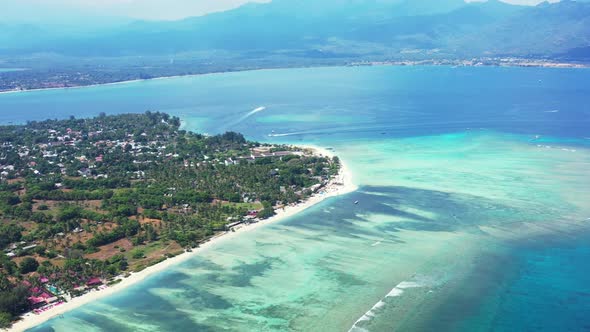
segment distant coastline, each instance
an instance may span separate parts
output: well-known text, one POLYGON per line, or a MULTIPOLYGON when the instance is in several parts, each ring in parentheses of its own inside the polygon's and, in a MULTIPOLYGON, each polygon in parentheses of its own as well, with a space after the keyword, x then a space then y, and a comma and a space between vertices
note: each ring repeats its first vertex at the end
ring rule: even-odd
POLYGON ((187 77, 194 77, 244 72, 292 69, 342 67, 381 66, 437 66, 460 67, 512 67, 535 68, 566 68, 575 69, 590 68, 590 63, 561 62, 543 59, 501 58, 473 58, 475 59, 461 60, 431 59, 427 60, 400 60, 366 61, 348 62, 340 64, 311 66, 291 66, 264 68, 251 68, 240 70, 234 70, 214 71, 194 74, 162 76, 155 77, 89 84, 84 84, 61 87, 44 87, 24 89, 0 89, 0 95, 5 94, 20 93, 36 91, 66 90, 125 84, 147 81, 163 80, 187 77))
MULTIPOLYGON (((299 204, 289 206, 276 210, 276 215, 267 219, 252 224, 239 226, 232 231, 220 232, 198 247, 171 258, 166 259, 162 262, 146 268, 139 272, 135 272, 126 277, 121 276, 117 278, 119 282, 105 289, 92 291, 54 308, 37 314, 31 312, 24 315, 7 331, 23 331, 37 326, 53 318, 57 317, 84 305, 115 294, 157 273, 162 272, 170 267, 187 260, 197 255, 207 248, 222 241, 227 241, 245 232, 249 232, 266 225, 280 221, 293 216, 319 203, 328 198, 346 194, 357 190, 357 186, 352 182, 352 174, 346 163, 341 161, 341 166, 338 174, 330 180, 326 186, 320 191, 299 204)), ((334 152, 321 147, 310 145, 297 145, 297 147, 312 150, 313 154, 331 157, 336 156, 334 152)))
POLYGON ((543 59, 534 59, 512 58, 508 57, 506 58, 478 58, 463 60, 403 60, 381 61, 364 61, 351 63, 350 66, 436 66, 471 67, 514 67, 537 68, 590 68, 590 64, 585 63, 562 62, 543 59))

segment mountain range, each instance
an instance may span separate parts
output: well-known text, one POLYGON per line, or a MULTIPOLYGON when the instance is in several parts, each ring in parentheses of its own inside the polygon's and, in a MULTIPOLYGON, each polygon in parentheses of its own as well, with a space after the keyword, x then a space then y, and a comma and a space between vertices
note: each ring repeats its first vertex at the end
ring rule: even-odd
POLYGON ((554 58, 584 61, 590 59, 590 2, 567 0, 556 3, 543 3, 534 7, 513 5, 496 0, 466 3, 462 0, 275 0, 269 3, 248 4, 233 10, 175 21, 138 21, 101 28, 60 29, 50 26, 0 24, 0 57, 38 53, 51 53, 74 57, 169 56, 194 52, 217 52, 239 58, 278 56, 314 58, 342 58, 364 60, 391 59, 456 58, 499 56, 554 58))

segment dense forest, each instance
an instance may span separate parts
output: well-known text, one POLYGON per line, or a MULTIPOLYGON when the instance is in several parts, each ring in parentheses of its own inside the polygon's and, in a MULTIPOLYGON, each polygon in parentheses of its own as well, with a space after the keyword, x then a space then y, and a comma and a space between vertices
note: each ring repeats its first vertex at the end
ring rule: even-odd
POLYGON ((239 224, 253 222, 272 216, 277 208, 300 201, 325 185, 339 170, 339 160, 315 155, 308 151, 289 146, 265 145, 246 141, 241 134, 230 132, 216 136, 205 136, 180 129, 180 119, 158 112, 144 114, 102 115, 92 119, 50 120, 0 127, 0 247, 5 251, 0 256, 0 326, 7 326, 23 312, 82 294, 93 286, 117 281, 127 271, 137 271, 173 256, 239 224))

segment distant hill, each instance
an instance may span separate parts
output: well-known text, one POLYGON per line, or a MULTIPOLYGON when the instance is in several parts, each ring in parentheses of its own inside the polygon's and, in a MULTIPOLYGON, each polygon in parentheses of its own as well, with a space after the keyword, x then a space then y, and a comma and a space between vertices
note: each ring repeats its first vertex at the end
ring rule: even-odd
POLYGON ((554 4, 544 3, 535 7, 519 11, 484 26, 476 33, 458 38, 458 45, 476 54, 535 56, 556 56, 573 52, 578 49, 590 46, 590 3, 570 1, 564 1, 554 4))
POLYGON ((135 22, 125 26, 98 32, 60 36, 52 32, 33 27, 15 32, 13 28, 5 27, 0 30, 0 54, 24 54, 40 52, 52 52, 69 56, 168 55, 189 52, 219 52, 235 58, 272 57, 307 57, 365 59, 380 59, 458 58, 480 56, 528 56, 582 60, 589 59, 590 37, 590 3, 567 0, 552 4, 544 3, 534 7, 510 5, 496 0, 480 3, 466 3, 461 0, 275 0, 266 4, 248 4, 234 10, 171 22, 135 22))

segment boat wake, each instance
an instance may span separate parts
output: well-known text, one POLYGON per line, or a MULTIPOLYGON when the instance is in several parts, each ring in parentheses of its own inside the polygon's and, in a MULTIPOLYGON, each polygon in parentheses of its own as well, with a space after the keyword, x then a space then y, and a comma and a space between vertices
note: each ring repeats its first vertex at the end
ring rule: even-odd
POLYGON ((425 287, 426 285, 413 281, 404 281, 395 286, 384 298, 379 301, 368 311, 362 316, 353 324, 349 330, 349 332, 364 332, 369 331, 363 328, 358 326, 358 324, 364 321, 370 321, 376 315, 376 311, 386 305, 385 300, 388 298, 401 296, 406 289, 412 288, 416 288, 425 287))
POLYGON ((549 111, 545 111, 545 113, 557 113, 560 111, 558 110, 547 110, 549 111))
POLYGON ((257 113, 265 110, 267 108, 263 106, 256 108, 248 113, 247 116, 250 116, 257 113))
POLYGON ((239 123, 250 117, 255 114, 263 111, 266 110, 266 107, 262 106, 260 107, 258 107, 252 110, 240 118, 238 119, 237 123, 239 123))
POLYGON ((282 137, 289 136, 302 135, 310 133, 308 132, 301 132, 283 133, 277 133, 271 132, 273 133, 267 135, 270 137, 282 137))
POLYGON ((256 114, 265 110, 266 110, 266 107, 262 106, 260 106, 250 111, 228 125, 229 128, 231 128, 239 124, 250 117, 256 114))

